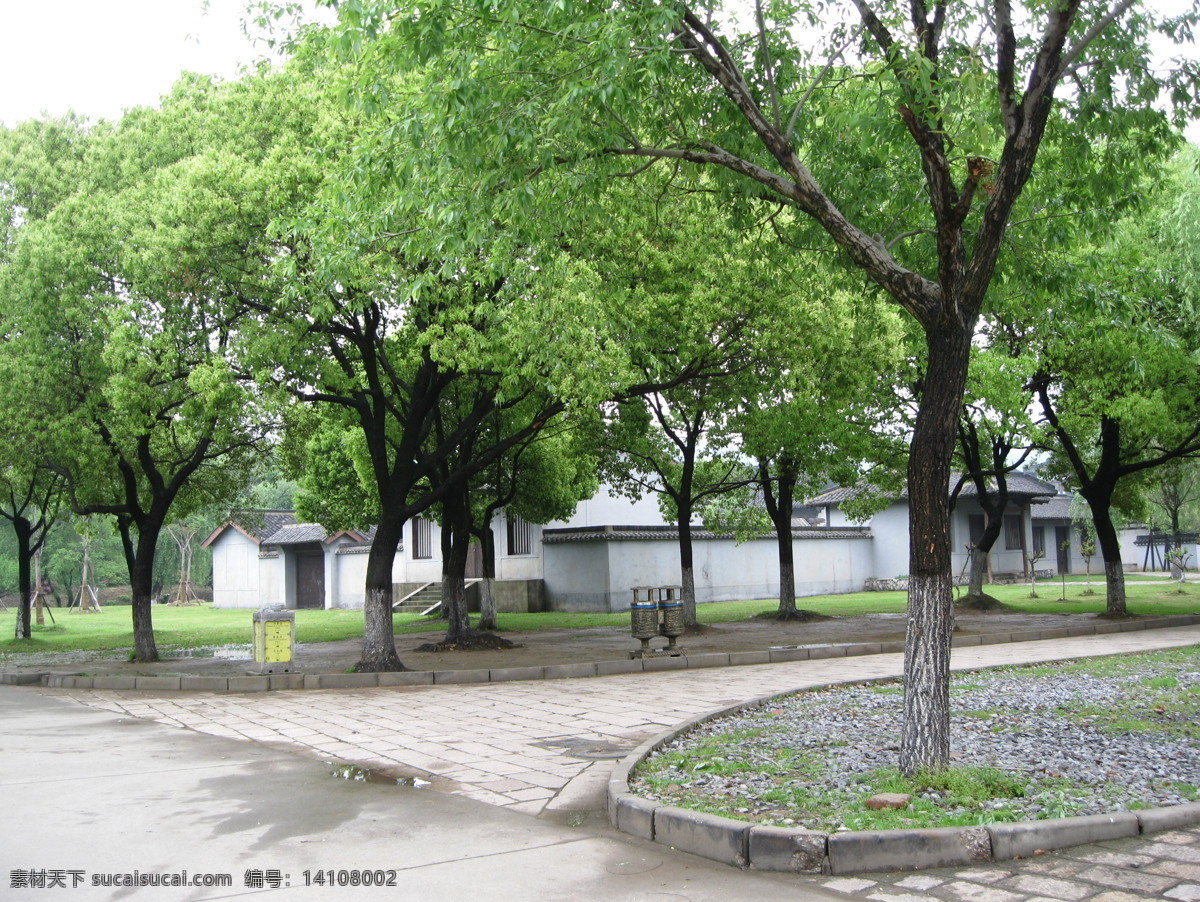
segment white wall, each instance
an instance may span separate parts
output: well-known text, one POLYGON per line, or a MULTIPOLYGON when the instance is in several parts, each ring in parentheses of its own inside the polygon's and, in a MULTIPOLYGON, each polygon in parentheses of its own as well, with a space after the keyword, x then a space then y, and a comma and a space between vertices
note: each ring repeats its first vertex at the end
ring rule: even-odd
POLYGON ((331 561, 334 567, 334 579, 329 581, 335 585, 335 597, 332 603, 332 607, 361 609, 365 602, 365 578, 369 554, 365 551, 356 550, 354 552, 336 554, 331 561))
MULTIPOLYGON (((633 598, 632 587, 678 585, 681 580, 677 542, 672 538, 606 540, 599 538, 555 543, 545 546, 545 596, 550 609, 616 611, 627 610, 633 598)), ((779 585, 777 544, 773 538, 757 539, 738 545, 732 539, 696 539, 693 544, 694 580, 698 602, 777 597, 779 585)), ((861 590, 872 563, 872 540, 867 537, 797 538, 793 544, 797 596, 801 596, 861 590)))
POLYGON ((256 609, 260 606, 259 547, 249 538, 235 529, 226 529, 211 546, 213 574, 213 605, 218 608, 247 608, 256 609))
POLYGON ((597 493, 593 498, 580 502, 572 516, 565 521, 548 524, 553 527, 583 527, 609 525, 667 525, 658 506, 658 497, 655 493, 647 495, 636 501, 614 495, 608 486, 601 485, 597 493))

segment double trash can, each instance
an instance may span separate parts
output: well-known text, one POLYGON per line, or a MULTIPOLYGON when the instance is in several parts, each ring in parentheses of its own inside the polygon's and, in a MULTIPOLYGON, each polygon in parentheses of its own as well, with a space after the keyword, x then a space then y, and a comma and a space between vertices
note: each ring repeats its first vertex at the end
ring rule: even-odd
POLYGON ((636 657, 654 653, 673 655, 681 654, 682 650, 676 645, 676 639, 684 633, 684 615, 679 586, 642 586, 633 588, 634 599, 631 605, 631 628, 633 637, 640 640, 642 648, 630 654, 636 657), (657 651, 650 648, 649 641, 658 636, 666 637, 669 645, 657 651))

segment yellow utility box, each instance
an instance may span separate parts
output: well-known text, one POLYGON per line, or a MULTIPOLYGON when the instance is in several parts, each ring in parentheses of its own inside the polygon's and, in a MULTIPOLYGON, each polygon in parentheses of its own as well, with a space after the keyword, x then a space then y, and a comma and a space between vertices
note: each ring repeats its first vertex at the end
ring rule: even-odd
POLYGON ((259 673, 286 673, 294 671, 292 666, 295 641, 295 612, 284 610, 260 610, 253 614, 253 657, 259 673))

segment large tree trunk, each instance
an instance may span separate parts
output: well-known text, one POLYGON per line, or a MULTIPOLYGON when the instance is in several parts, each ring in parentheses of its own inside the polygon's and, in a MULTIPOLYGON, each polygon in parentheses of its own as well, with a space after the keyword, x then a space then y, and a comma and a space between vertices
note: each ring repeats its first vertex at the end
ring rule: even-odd
POLYGON ((399 658, 395 645, 393 618, 393 562, 402 537, 404 521, 393 517, 381 517, 368 557, 365 587, 363 649, 361 658, 354 668, 355 672, 390 672, 408 670, 399 658))
POLYGON ((691 531, 691 504, 678 498, 678 536, 681 576, 681 598, 683 605, 684 627, 696 627, 698 623, 694 581, 693 547, 691 531))
POLYGON ((1086 499, 1091 509, 1096 538, 1104 563, 1107 590, 1106 599, 1106 615, 1120 617, 1127 616, 1126 595, 1123 566, 1119 538, 1112 520, 1109 500, 1110 492, 1104 497, 1098 497, 1106 493, 1095 491, 1086 499))
MULTIPOLYGON (((134 642, 134 661, 141 663, 151 663, 160 660, 156 645, 152 621, 153 583, 153 566, 157 539, 162 526, 149 520, 138 529, 136 547, 132 560, 127 559, 131 588, 131 600, 134 642)), ((128 547, 133 547, 128 531, 130 527, 125 527, 123 539, 128 547)))
POLYGON ((18 517, 12 521, 16 535, 18 548, 18 580, 20 597, 18 604, 15 637, 21 639, 31 639, 31 608, 33 596, 31 574, 32 545, 33 527, 26 518, 18 517))
POLYGON ((476 636, 470 625, 465 596, 465 572, 469 551, 470 533, 469 512, 460 500, 444 502, 445 517, 442 528, 444 534, 449 533, 449 544, 443 543, 443 548, 448 550, 443 559, 442 598, 448 621, 444 644, 455 645, 476 636))
MULTIPOLYGON (((798 617, 795 589, 794 545, 792 535, 792 510, 794 498, 795 474, 791 468, 781 466, 778 478, 778 491, 772 503, 767 506, 775 528, 779 566, 779 599, 778 616, 780 620, 798 617)), ((769 490, 769 480, 764 483, 764 490, 769 490)))
POLYGON ((956 425, 965 386, 972 330, 951 324, 927 328, 928 362, 910 452, 908 482, 910 509, 910 574, 904 669, 905 675, 904 715, 899 766, 905 774, 945 770, 949 762, 949 668, 953 621, 949 519, 949 487, 952 455, 957 435, 956 425))
POLYGON ((495 536, 492 527, 488 524, 479 533, 482 557, 482 577, 479 628, 480 631, 498 629, 494 587, 496 574, 495 536))

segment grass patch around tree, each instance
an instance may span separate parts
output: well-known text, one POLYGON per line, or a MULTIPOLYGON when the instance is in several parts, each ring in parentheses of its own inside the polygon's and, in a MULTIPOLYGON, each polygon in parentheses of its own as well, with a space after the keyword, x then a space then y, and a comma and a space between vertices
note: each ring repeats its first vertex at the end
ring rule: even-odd
MULTIPOLYGON (((790 700, 774 699, 756 712, 740 712, 727 720, 710 722, 672 742, 637 767, 630 782, 634 792, 673 805, 765 825, 800 826, 822 832, 963 826, 1038 818, 1059 818, 1084 813, 1095 798, 1097 784, 1086 785, 1055 773, 1037 773, 1036 761, 1021 772, 957 762, 944 773, 905 777, 890 763, 842 773, 833 762, 849 746, 843 737, 822 736, 809 730, 812 706, 832 703, 840 689, 800 693, 793 698, 801 707, 789 712, 790 700), (911 795, 907 808, 871 810, 865 800, 882 792, 911 795)), ((1062 704, 1055 712, 1067 721, 1109 733, 1148 733, 1166 741, 1200 741, 1200 686, 1197 669, 1200 646, 955 675, 952 696, 986 687, 990 678, 1059 681, 1070 675, 1127 682, 1126 691, 1102 705, 1062 704)), ((995 700, 998 707, 955 709, 954 720, 999 720, 996 730, 1021 729, 1021 710, 1005 712, 1003 700, 995 700)), ((1200 785, 1165 775, 1156 782, 1185 801, 1200 798, 1200 785)), ((885 683, 848 688, 870 696, 894 697, 898 706, 899 684, 885 683)), ((864 705, 862 695, 833 703, 850 707, 847 717, 880 716, 879 709, 864 705)), ((1150 804, 1135 797, 1122 799, 1122 805, 1132 810, 1150 804)), ((1114 767, 1113 784, 1119 797, 1125 782, 1114 767)), ((1094 776, 1103 783, 1103 767, 1094 776)))

